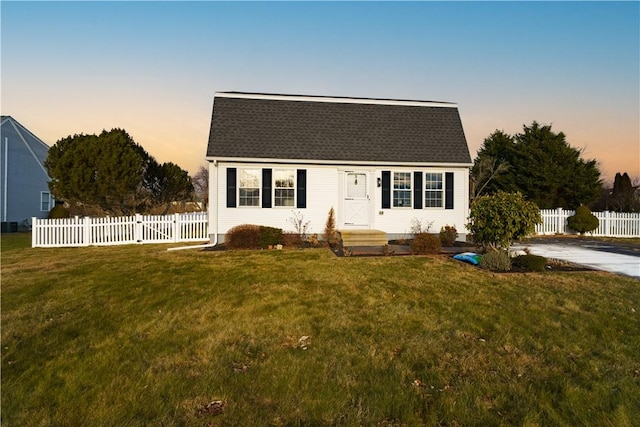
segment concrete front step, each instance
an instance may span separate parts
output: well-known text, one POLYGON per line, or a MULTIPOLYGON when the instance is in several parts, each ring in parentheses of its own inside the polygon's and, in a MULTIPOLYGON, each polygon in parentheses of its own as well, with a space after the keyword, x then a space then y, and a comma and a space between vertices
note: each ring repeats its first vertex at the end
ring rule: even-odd
POLYGON ((387 236, 385 232, 378 230, 339 230, 340 236, 341 234, 342 245, 347 247, 360 246, 383 246, 388 244, 387 236))

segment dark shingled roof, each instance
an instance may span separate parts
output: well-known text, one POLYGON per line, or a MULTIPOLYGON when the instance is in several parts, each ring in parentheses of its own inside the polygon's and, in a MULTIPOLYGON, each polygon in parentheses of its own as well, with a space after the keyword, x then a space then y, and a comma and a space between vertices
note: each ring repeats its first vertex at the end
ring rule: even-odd
POLYGON ((273 159, 326 161, 404 163, 437 163, 472 164, 458 110, 455 104, 408 101, 313 97, 231 93, 217 93, 214 102, 207 156, 211 158, 273 159))

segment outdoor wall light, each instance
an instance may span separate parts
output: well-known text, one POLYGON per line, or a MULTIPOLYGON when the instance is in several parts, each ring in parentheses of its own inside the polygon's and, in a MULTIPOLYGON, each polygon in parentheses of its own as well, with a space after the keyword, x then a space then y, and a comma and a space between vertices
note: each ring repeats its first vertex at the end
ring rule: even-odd
POLYGON ((381 187, 381 179, 379 176, 377 179, 377 187, 381 187))

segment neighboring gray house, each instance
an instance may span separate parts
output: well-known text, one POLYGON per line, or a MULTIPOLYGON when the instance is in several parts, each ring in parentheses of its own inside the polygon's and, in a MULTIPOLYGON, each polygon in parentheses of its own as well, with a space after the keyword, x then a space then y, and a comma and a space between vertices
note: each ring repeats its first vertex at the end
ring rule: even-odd
POLYGON ((419 101, 336 97, 280 95, 230 92, 216 92, 206 159, 209 163, 209 228, 212 241, 220 242, 229 228, 245 223, 271 226, 293 231, 291 220, 294 214, 303 216, 309 223, 309 232, 322 235, 330 208, 334 208, 338 230, 383 230, 390 239, 409 236, 413 220, 420 220, 424 226, 432 222, 431 232, 437 233, 443 225, 455 225, 462 239, 469 211, 469 169, 472 163, 457 106, 451 103, 419 101))
POLYGON ((48 154, 49 147, 41 140, 10 116, 1 116, 0 143, 0 217, 3 232, 12 231, 29 227, 32 217, 45 218, 52 207, 54 202, 48 187, 49 178, 44 166, 44 162, 48 154))

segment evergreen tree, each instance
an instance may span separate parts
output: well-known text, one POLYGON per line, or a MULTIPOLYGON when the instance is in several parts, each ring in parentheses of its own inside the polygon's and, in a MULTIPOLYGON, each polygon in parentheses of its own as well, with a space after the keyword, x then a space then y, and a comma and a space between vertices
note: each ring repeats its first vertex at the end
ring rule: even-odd
POLYGON ((173 201, 184 201, 192 198, 194 190, 191 180, 187 172, 174 163, 170 162, 159 164, 154 160, 151 164, 148 174, 152 183, 149 188, 153 204, 160 205, 164 205, 163 215, 167 213, 173 201))
POLYGON ((633 212, 637 209, 634 196, 635 190, 629 176, 626 172, 622 175, 618 172, 615 176, 611 198, 612 198, 612 208, 618 212, 633 212))
POLYGON ((56 198, 76 205, 97 207, 105 212, 117 215, 127 215, 137 212, 143 212, 151 205, 161 203, 165 204, 176 199, 184 200, 189 198, 193 190, 187 173, 172 163, 160 165, 122 129, 114 129, 110 131, 105 130, 99 135, 79 135, 69 136, 58 141, 51 147, 45 165, 51 180, 49 186, 56 198))
POLYGON ((144 160, 137 145, 125 131, 120 129, 114 129, 108 132, 104 130, 99 136, 82 134, 67 137, 60 140, 50 148, 45 166, 51 179, 50 188, 55 197, 76 204, 96 206, 107 212, 117 214, 129 214, 135 211, 137 194, 140 186, 140 177, 144 175, 144 160))
POLYGON ((499 190, 506 191, 513 191, 516 187, 509 174, 505 174, 510 168, 509 160, 514 149, 514 139, 503 131, 497 130, 485 139, 471 171, 471 193, 472 199, 483 194, 488 193, 492 194, 499 190))
POLYGON ((549 125, 541 125, 534 121, 530 126, 523 126, 523 132, 512 137, 498 130, 485 140, 474 162, 472 173, 472 180, 482 181, 482 171, 487 162, 493 162, 495 171, 497 167, 503 167, 499 173, 490 174, 491 180, 484 187, 483 193, 493 194, 498 191, 521 192, 525 197, 544 209, 560 207, 573 209, 581 204, 588 204, 599 198, 601 187, 600 174, 595 160, 582 160, 581 151, 570 146, 566 141, 564 133, 554 133, 549 125))

